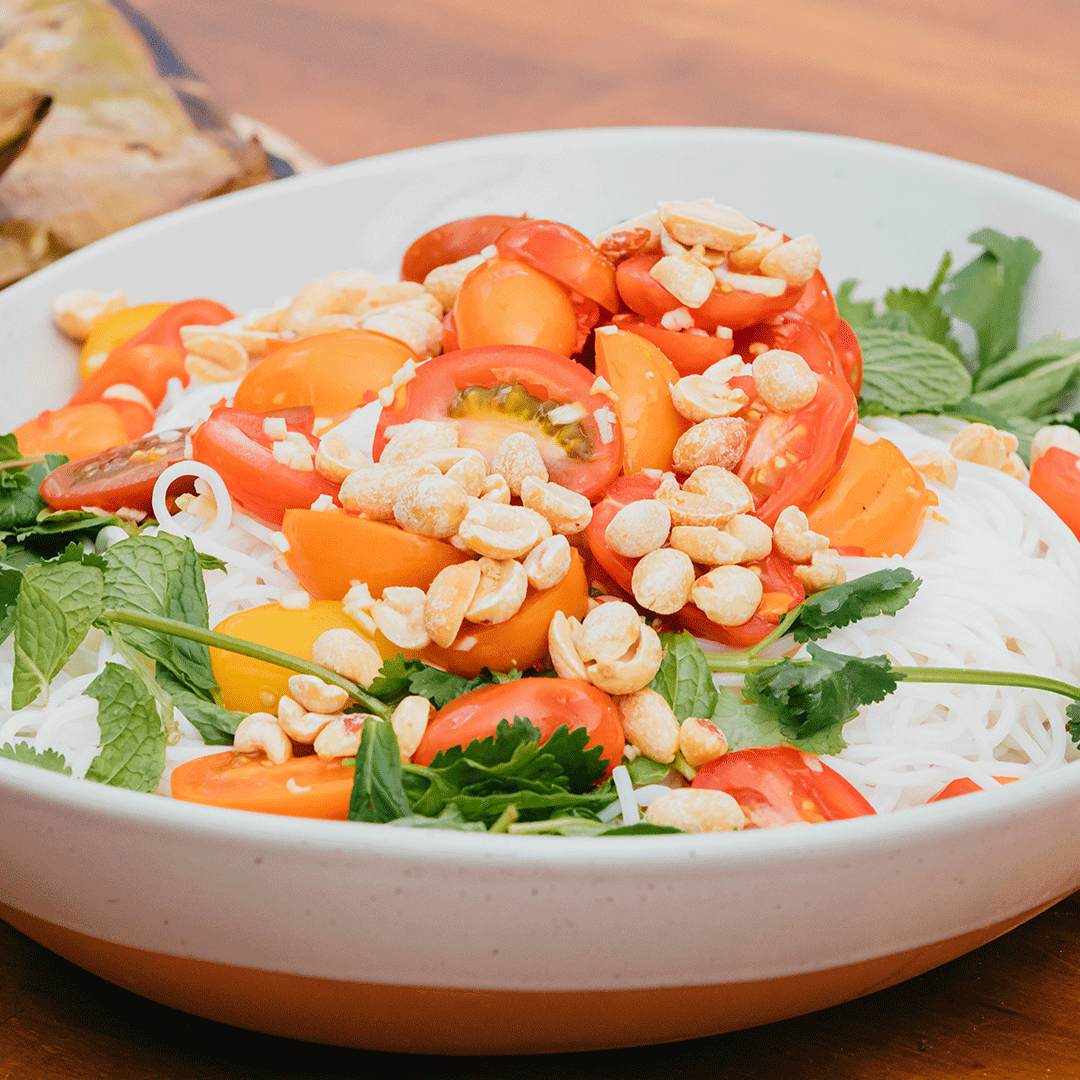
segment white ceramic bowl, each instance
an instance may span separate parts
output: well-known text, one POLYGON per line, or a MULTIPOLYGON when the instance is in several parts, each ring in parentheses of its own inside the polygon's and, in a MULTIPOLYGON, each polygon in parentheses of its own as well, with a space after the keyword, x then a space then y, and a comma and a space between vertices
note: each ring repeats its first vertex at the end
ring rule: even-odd
MULTIPOLYGON (((1033 915, 1080 886, 1080 769, 1075 766, 990 792, 882 817, 731 835, 590 839, 494 836, 286 819, 181 803, 85 783, 0 760, 0 915, 41 942, 116 983, 190 1012, 277 1034, 370 1048, 454 1052, 562 1050, 644 1043, 703 1035, 802 1013, 892 984, 969 950, 1033 915)), ((442 221, 475 213, 523 213, 566 220, 588 234, 665 198, 718 197, 791 232, 817 235, 830 281, 858 275, 871 296, 890 285, 929 281, 944 247, 969 258, 965 236, 984 225, 1031 237, 1043 251, 1026 316, 1027 335, 1080 332, 1080 204, 1037 186, 966 164, 890 147, 826 136, 739 130, 665 129, 561 132, 499 137, 387 155, 226 197, 142 225, 85 249, 0 294, 4 373, 0 431, 65 398, 75 382, 71 357, 50 326, 47 309, 55 294, 76 286, 123 287, 133 301, 207 294, 240 310, 264 304, 325 272, 364 265, 391 276, 408 241, 442 221)))

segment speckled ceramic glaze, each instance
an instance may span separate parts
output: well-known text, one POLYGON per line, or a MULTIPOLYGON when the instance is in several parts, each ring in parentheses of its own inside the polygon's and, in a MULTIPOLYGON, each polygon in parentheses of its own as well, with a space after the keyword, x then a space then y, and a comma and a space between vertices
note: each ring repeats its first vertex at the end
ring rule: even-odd
MULTIPOLYGON (((1080 771, 1075 767, 989 792, 882 817, 733 835, 585 839, 491 836, 278 818, 187 804, 81 782, 0 760, 0 914, 35 939, 123 986, 191 1012, 277 1034, 372 1048, 466 1053, 577 1049, 685 1038, 792 1016, 892 984, 975 947, 1080 886, 1080 771)), ((769 131, 664 130, 545 133, 485 139, 375 158, 216 200, 142 225, 79 252, 0 294, 0 360, 5 366, 0 431, 67 397, 75 381, 73 353, 52 331, 47 310, 56 293, 78 286, 124 288, 133 302, 206 294, 240 310, 269 303, 319 274, 360 265, 391 275, 408 241, 438 223, 468 214, 502 212, 563 219, 590 233, 666 198, 714 197, 792 232, 817 235, 830 281, 858 275, 871 295, 890 285, 929 280, 945 246, 964 260, 967 234, 985 225, 1031 237, 1043 251, 1025 323, 1029 337, 1055 329, 1080 334, 1080 204, 1028 183, 945 159, 858 141, 769 131)))

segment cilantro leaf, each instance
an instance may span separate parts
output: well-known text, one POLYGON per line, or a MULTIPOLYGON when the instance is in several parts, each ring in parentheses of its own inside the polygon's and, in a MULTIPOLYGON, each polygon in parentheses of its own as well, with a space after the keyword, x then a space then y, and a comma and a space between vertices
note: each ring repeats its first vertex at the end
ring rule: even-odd
POLYGON ((851 278, 841 282, 835 294, 835 300, 840 316, 854 328, 868 324, 875 318, 876 304, 875 300, 865 301, 855 301, 851 299, 851 295, 861 282, 857 279, 851 278))
POLYGON ((863 354, 863 380, 861 403, 875 411, 898 414, 928 411, 935 412, 957 404, 971 392, 971 377, 961 361, 943 345, 909 333, 875 327, 863 327, 856 331, 863 354))
POLYGON ((0 757, 34 766, 65 775, 71 775, 72 771, 63 756, 52 749, 48 749, 39 752, 26 742, 20 742, 14 745, 9 743, 0 746, 0 757))
POLYGON ((394 704, 410 694, 410 677, 425 666, 420 660, 406 660, 401 652, 384 661, 377 676, 367 689, 370 694, 387 703, 394 704))
POLYGON ((661 641, 665 650, 661 666, 648 686, 662 695, 671 707, 680 724, 688 717, 710 718, 716 705, 717 692, 708 663, 698 643, 689 631, 661 634, 661 641))
POLYGON ((94 567, 102 571, 106 569, 107 564, 103 557, 93 552, 84 551, 82 544, 72 539, 56 561, 60 563, 76 562, 89 567, 94 567))
POLYGON ((921 583, 905 567, 886 568, 808 596, 798 610, 798 616, 791 630, 796 641, 802 643, 826 636, 831 630, 845 626, 864 618, 882 614, 893 615, 905 606, 913 598, 921 583))
POLYGON ((914 332, 929 340, 945 346, 950 351, 958 354, 959 348, 949 335, 951 320, 941 307, 940 293, 947 279, 952 263, 952 254, 946 251, 930 285, 925 291, 905 287, 887 290, 884 299, 885 306, 890 313, 905 315, 912 325, 916 328, 914 332))
POLYGON ((712 720, 724 733, 730 750, 790 744, 808 752, 825 755, 839 754, 848 745, 842 736, 842 725, 836 725, 810 735, 798 735, 784 727, 776 716, 753 703, 743 700, 732 687, 720 687, 717 709, 712 720))
POLYGON ((157 788, 165 767, 166 736, 152 698, 134 671, 115 663, 108 663, 86 690, 85 694, 99 701, 98 720, 101 731, 101 751, 91 763, 86 774, 86 779, 141 792, 152 792, 157 788))
POLYGON ((1076 746, 1080 747, 1080 701, 1073 701, 1066 707, 1067 723, 1067 730, 1073 741, 1076 746))
POLYGON ((69 638, 68 625, 63 610, 45 591, 23 580, 16 603, 14 632, 14 657, 11 708, 17 710, 29 705, 41 694, 47 695, 49 686, 67 658, 67 649, 69 638))
POLYGON ((387 823, 394 826, 419 828, 442 829, 471 832, 487 832, 485 825, 479 821, 467 821, 456 806, 452 804, 447 806, 445 810, 436 817, 428 817, 417 814, 410 814, 393 820, 387 823))
POLYGON ((416 660, 407 660, 399 653, 383 662, 377 677, 367 689, 370 694, 389 704, 395 704, 410 694, 426 697, 438 709, 466 693, 483 686, 505 683, 522 678, 522 673, 514 669, 507 672, 493 672, 487 668, 471 679, 451 673, 416 660))
POLYGON ((544 753, 551 756, 560 767, 567 780, 567 786, 572 793, 583 793, 592 789, 610 767, 614 767, 619 762, 611 763, 601 757, 602 747, 598 745, 586 750, 590 735, 583 726, 571 728, 562 724, 541 747, 544 753))
POLYGON ((217 570, 227 571, 227 564, 222 560, 214 556, 201 552, 197 552, 197 556, 201 567, 204 571, 217 570))
POLYGON ((355 775, 348 816, 351 821, 387 822, 410 815, 412 808, 403 786, 403 772, 398 741, 391 722, 370 717, 365 720, 355 761, 355 775))

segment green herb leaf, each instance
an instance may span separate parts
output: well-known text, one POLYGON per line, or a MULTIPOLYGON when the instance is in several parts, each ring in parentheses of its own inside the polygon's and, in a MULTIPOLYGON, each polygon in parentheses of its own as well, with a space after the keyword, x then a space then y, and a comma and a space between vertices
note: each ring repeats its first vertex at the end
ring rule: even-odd
POLYGON ((826 636, 832 630, 862 619, 881 614, 894 615, 909 603, 916 593, 921 583, 905 567, 883 569, 829 588, 807 597, 800 607, 791 631, 796 641, 801 643, 826 636))
MULTIPOLYGON (((170 573, 165 601, 165 616, 208 629, 208 608, 200 558, 189 538, 182 542, 178 567, 170 573)), ((169 639, 171 660, 166 666, 193 690, 213 694, 219 690, 213 671, 208 647, 201 643, 175 637, 169 639)))
POLYGON ((1080 747, 1080 701, 1073 701, 1066 707, 1067 725, 1067 730, 1073 742, 1076 746, 1080 747))
POLYGON ((71 540, 56 561, 60 563, 73 562, 105 571, 107 564, 104 558, 91 551, 85 551, 80 541, 71 540))
POLYGON ((663 764, 641 755, 626 763, 626 768, 635 787, 644 786, 661 782, 671 773, 672 763, 663 764))
POLYGON ((971 377, 960 360, 942 345, 904 332, 869 327, 857 330, 857 334, 863 353, 863 384, 861 398, 863 403, 894 414, 939 411, 948 406, 955 405, 971 391, 971 377))
POLYGON ((14 745, 8 744, 0 745, 0 757, 41 768, 53 772, 65 775, 71 775, 72 771, 63 756, 52 749, 48 749, 39 752, 26 742, 20 742, 14 745))
POLYGON ((887 290, 883 301, 889 312, 905 315, 916 328, 914 332, 930 340, 945 346, 952 352, 957 352, 958 348, 949 336, 951 320, 941 307, 940 294, 952 264, 952 255, 946 251, 928 289, 924 291, 906 287, 887 290))
POLYGON ((1001 360, 980 371, 974 379, 974 388, 978 391, 991 389, 1010 380, 1030 373, 1046 364, 1080 352, 1080 339, 1066 339, 1059 333, 1044 337, 1026 346, 1016 349, 1001 360))
POLYGON ((109 663, 84 692, 99 701, 98 720, 101 731, 101 752, 91 763, 86 774, 87 779, 140 792, 152 792, 157 788, 165 767, 166 737, 152 697, 132 670, 115 663, 109 663))
POLYGON ((657 825, 643 821, 634 824, 610 827, 597 834, 601 836, 626 836, 649 835, 676 834, 682 833, 682 830, 672 826, 657 825))
POLYGON ((17 601, 22 581, 22 573, 16 569, 0 569, 0 643, 4 642, 13 630, 16 622, 17 601))
POLYGON ((875 319, 876 305, 875 300, 863 301, 855 301, 851 299, 851 295, 860 284, 859 279, 845 279, 840 285, 835 294, 835 300, 840 316, 854 328, 865 325, 875 319))
POLYGON ((842 725, 835 725, 810 735, 800 735, 783 726, 776 715, 753 703, 743 700, 733 688, 721 686, 718 706, 712 720, 724 733, 730 750, 790 744, 808 752, 825 755, 839 754, 848 745, 842 736, 842 725))
POLYGON ((443 829, 467 832, 487 832, 485 825, 479 821, 467 821, 456 806, 450 804, 443 812, 436 817, 428 817, 417 814, 410 814, 393 820, 387 823, 394 826, 418 828, 443 829))
POLYGON ((23 580, 16 604, 14 632, 14 659, 11 710, 18 710, 30 704, 42 694, 47 695, 49 685, 66 661, 69 636, 67 622, 62 609, 43 590, 23 580))
POLYGON ((389 704, 395 704, 410 694, 426 697, 437 709, 468 692, 481 687, 514 681, 523 677, 515 668, 507 672, 493 672, 486 667, 475 677, 468 679, 426 664, 418 660, 406 660, 400 653, 384 661, 376 678, 368 689, 368 693, 389 704))
POLYGON ((1070 355, 1034 368, 1023 375, 970 395, 965 400, 989 411, 1002 413, 1008 416, 1038 417, 1060 406, 1080 383, 1080 350, 1070 355))
POLYGON ((155 677, 163 692, 167 694, 171 702, 200 733, 206 745, 233 745, 236 728, 245 717, 245 713, 227 709, 192 692, 186 685, 175 678, 167 668, 159 667, 155 677))
POLYGON ((572 728, 563 725, 556 729, 542 747, 543 753, 552 757, 566 778, 565 786, 573 793, 583 793, 592 789, 608 770, 609 764, 613 767, 619 762, 611 763, 601 757, 602 748, 597 745, 586 751, 585 746, 589 741, 589 733, 581 726, 572 728))
POLYGON ((219 558, 199 551, 197 555, 201 567, 203 571, 218 570, 227 571, 227 564, 219 558))
POLYGON ((355 776, 349 811, 349 821, 387 822, 410 815, 412 808, 403 787, 403 774, 398 741, 390 722, 373 718, 365 720, 355 761, 355 776))
POLYGON ((14 433, 0 435, 0 462, 15 461, 23 457, 19 448, 17 438, 14 433))
POLYGON ((85 566, 78 562, 48 562, 29 567, 24 573, 24 583, 30 583, 41 590, 60 607, 64 614, 67 626, 67 638, 64 662, 72 655, 84 639, 92 623, 100 614, 103 608, 102 601, 103 575, 97 568, 85 566))
POLYGON ((411 693, 410 680, 412 675, 426 666, 419 660, 405 660, 403 654, 399 653, 384 661, 377 676, 368 687, 368 691, 372 696, 390 704, 395 704, 411 693))
POLYGON ((702 650, 690 631, 660 635, 665 651, 659 670, 649 684, 650 688, 661 694, 671 707, 680 725, 687 717, 710 718, 716 705, 717 693, 711 671, 702 650))

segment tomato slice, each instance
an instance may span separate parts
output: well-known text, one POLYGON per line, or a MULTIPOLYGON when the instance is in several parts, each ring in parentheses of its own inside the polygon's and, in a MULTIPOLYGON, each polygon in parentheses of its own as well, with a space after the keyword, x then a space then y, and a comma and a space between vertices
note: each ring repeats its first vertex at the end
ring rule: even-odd
MULTIPOLYGON (((213 468, 222 476, 234 501, 251 513, 271 523, 280 524, 286 509, 310 506, 321 494, 335 495, 339 486, 331 483, 314 471, 308 472, 291 468, 274 458, 271 440, 262 432, 266 415, 220 406, 192 435, 193 457, 213 468)), ((314 450, 319 442, 295 422, 288 427, 304 435, 314 450)))
POLYGON ((505 229, 526 219, 522 217, 499 215, 484 215, 456 220, 437 227, 415 240, 406 251, 402 261, 400 274, 401 280, 422 283, 430 271, 438 267, 479 253, 494 242, 505 229))
POLYGON ((77 509, 85 505, 96 506, 109 511, 115 511, 123 507, 150 512, 152 494, 157 478, 170 465, 184 458, 185 431, 149 434, 140 439, 102 452, 96 455, 68 462, 47 475, 40 488, 41 497, 55 510, 77 509))
POLYGON ((566 225, 551 220, 527 220, 514 223, 501 233, 494 244, 503 258, 517 261, 544 272, 610 312, 616 312, 621 305, 616 283, 616 266, 587 237, 566 225))
POLYGON ((773 746, 734 751, 701 767, 692 783, 692 787, 725 791, 737 800, 746 815, 748 828, 762 828, 804 822, 814 823, 876 814, 874 808, 849 782, 814 755, 789 746, 773 746))
POLYGON ((804 510, 819 497, 846 457, 857 420, 857 402, 847 382, 838 375, 819 375, 817 393, 809 404, 790 413, 781 414, 765 409, 760 399, 752 400, 741 414, 749 425, 747 448, 736 472, 749 488, 755 499, 755 515, 772 526, 783 509, 792 504, 804 510))
POLYGON ((561 726, 568 725, 572 730, 584 726, 590 737, 586 747, 600 746, 609 772, 623 759, 625 743, 621 721, 611 698, 586 682, 556 678, 525 678, 508 683, 485 687, 469 692, 446 705, 433 716, 412 761, 422 765, 430 764, 438 752, 493 736, 501 720, 513 721, 515 716, 527 719, 541 731, 542 744, 561 726))
POLYGON ((121 446, 145 434, 153 426, 154 414, 142 404, 121 399, 111 399, 66 406, 57 410, 48 410, 14 430, 21 453, 27 457, 50 452, 63 454, 73 461, 97 455, 114 447, 121 446))
POLYGON ((353 767, 344 766, 341 759, 325 761, 315 755, 296 757, 278 765, 228 751, 197 758, 177 766, 171 776, 171 790, 174 798, 185 801, 278 815, 337 820, 347 820, 355 772, 353 767))
POLYGON ((84 380, 97 370, 112 351, 129 340, 172 306, 170 303, 149 303, 126 308, 95 319, 80 352, 80 375, 84 380))
POLYGON ((561 582, 547 590, 530 590, 518 612, 505 622, 488 626, 465 623, 455 642, 448 649, 431 644, 423 652, 424 659, 459 675, 473 677, 486 667, 493 670, 528 669, 544 660, 548 653, 548 628, 556 611, 562 611, 567 617, 584 618, 588 607, 588 586, 583 562, 579 554, 572 549, 571 568, 561 582))
MULTIPOLYGON (((969 777, 959 777, 951 782, 933 796, 926 801, 929 803, 940 802, 960 795, 983 791, 982 787, 969 777)), ((1001 784, 1014 782, 1018 777, 994 777, 1001 784)))
POLYGON ((621 328, 645 338, 655 344, 672 364, 680 376, 701 374, 713 364, 732 354, 734 346, 732 337, 718 338, 703 331, 687 330, 673 331, 651 323, 633 315, 623 314, 614 316, 613 323, 621 328))
POLYGON ((500 345, 460 350, 429 360, 418 368, 415 377, 399 390, 393 406, 381 412, 372 449, 376 461, 389 439, 388 430, 416 419, 458 421, 460 445, 477 448, 490 461, 501 440, 514 431, 525 431, 536 439, 552 481, 593 499, 598 497, 619 471, 622 459, 622 438, 612 400, 604 394, 592 392, 595 376, 587 368, 552 352, 523 346, 500 345), (546 418, 555 407, 565 404, 578 405, 585 411, 579 419, 556 425, 546 418))
POLYGON ((1059 447, 1053 447, 1033 461, 1030 472, 1029 483, 1030 489, 1052 508, 1079 539, 1080 537, 1080 457, 1059 447))
MULTIPOLYGON (((771 297, 742 290, 722 291, 718 286, 701 306, 691 311, 696 327, 713 333, 719 325, 739 330, 777 315, 791 307, 799 297, 802 290, 789 286, 779 296, 771 297)), ((657 322, 666 313, 684 305, 648 272, 662 256, 657 252, 629 257, 617 264, 616 273, 618 291, 625 305, 650 322, 657 322)))
POLYGON ((780 349, 798 353, 815 373, 825 375, 836 375, 840 370, 835 351, 829 338, 821 328, 803 316, 792 312, 787 312, 741 331, 734 336, 734 350, 752 363, 757 350, 753 349, 753 345, 764 346, 768 349, 780 349))

